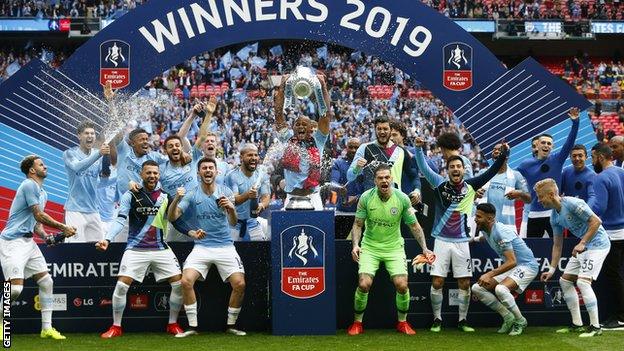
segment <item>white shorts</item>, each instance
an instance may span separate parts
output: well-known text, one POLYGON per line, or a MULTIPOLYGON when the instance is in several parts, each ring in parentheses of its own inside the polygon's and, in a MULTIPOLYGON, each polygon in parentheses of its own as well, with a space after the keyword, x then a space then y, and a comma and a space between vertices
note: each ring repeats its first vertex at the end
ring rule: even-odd
POLYGON ((611 249, 603 249, 599 250, 587 250, 579 254, 575 257, 570 257, 564 271, 565 274, 575 275, 584 278, 591 278, 592 280, 596 280, 599 274, 604 261, 610 250, 611 249))
POLYGON ((7 240, 0 237, 0 262, 5 280, 16 279, 27 279, 36 273, 48 272, 46 261, 39 248, 32 238, 19 238, 11 240, 7 240))
MULTIPOLYGON (((247 219, 247 230, 248 236, 250 241, 265 241, 269 240, 267 236, 267 220, 258 216, 257 218, 251 218, 247 219)), ((241 224, 237 223, 235 227, 230 227, 231 236, 234 241, 243 241, 243 237, 240 236, 240 230, 241 224)))
POLYGON ((65 222, 69 225, 77 228, 76 235, 66 239, 65 242, 70 243, 93 242, 99 241, 103 239, 105 235, 105 230, 99 213, 85 213, 69 211, 66 211, 65 216, 65 222))
POLYGON ((244 268, 241 260, 234 246, 233 245, 221 247, 206 247, 196 244, 184 263, 184 270, 189 269, 193 269, 200 273, 200 280, 205 280, 209 271, 213 264, 216 266, 220 276, 224 282, 234 273, 244 273, 244 268))
POLYGON ((435 239, 433 252, 436 256, 435 262, 431 265, 430 276, 447 277, 451 263, 452 264, 453 274, 453 278, 459 278, 472 277, 472 262, 468 242, 449 242, 438 239, 435 239))
MULTIPOLYGON (((314 208, 314 210, 319 211, 323 210, 324 208, 321 197, 319 191, 317 191, 313 193, 309 195, 308 195, 314 208)), ((284 202, 284 209, 286 208, 292 196, 291 194, 287 194, 286 198, 284 202)))
POLYGON ((498 283, 502 282, 506 278, 510 278, 516 283, 518 287, 515 291, 520 294, 525 290, 538 274, 538 271, 527 266, 519 265, 508 271, 493 277, 498 283))
POLYGON ((127 276, 138 282, 142 282, 144 278, 148 273, 148 269, 153 273, 156 281, 159 282, 171 277, 181 274, 180 265, 177 258, 171 249, 163 250, 126 250, 123 255, 120 265, 118 276, 127 276))

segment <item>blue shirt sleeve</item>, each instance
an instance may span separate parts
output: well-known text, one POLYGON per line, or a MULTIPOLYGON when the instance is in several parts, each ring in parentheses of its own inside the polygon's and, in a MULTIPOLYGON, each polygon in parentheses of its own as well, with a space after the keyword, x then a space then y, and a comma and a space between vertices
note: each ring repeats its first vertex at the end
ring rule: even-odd
POLYGON ((366 146, 368 144, 363 144, 358 147, 353 160, 347 171, 347 180, 349 181, 353 181, 358 176, 361 171, 361 169, 357 169, 357 162, 360 158, 364 159, 366 146))
POLYGON ((553 231, 553 235, 556 236, 562 236, 564 228, 557 223, 554 219, 555 213, 554 209, 550 219, 550 221, 551 227, 553 231))
MULTIPOLYGON (((597 216, 601 217, 605 214, 607 207, 607 201, 605 200, 609 198, 608 190, 605 182, 603 178, 598 176, 592 187, 593 196, 589 197, 588 202, 591 209, 597 216)), ((588 193, 589 195, 589 188, 588 193)))
POLYGON ((444 181, 444 178, 438 174, 433 172, 433 171, 426 162, 424 157, 424 153, 421 147, 416 147, 415 152, 415 156, 417 165, 419 169, 423 174, 433 189, 437 187, 444 181))
POLYGON ((23 189, 23 193, 26 204, 29 208, 35 205, 39 205, 39 189, 37 185, 34 181, 30 181, 25 183, 23 189))
POLYGON ((565 161, 569 155, 571 150, 574 145, 578 133, 580 117, 572 121, 572 126, 568 136, 565 143, 560 150, 555 156, 558 163, 562 165, 565 161))
POLYGON ((182 211, 180 212, 185 212, 188 208, 190 204, 191 200, 194 196, 194 192, 190 192, 192 193, 187 193, 178 204, 178 208, 182 211))
POLYGON ((525 178, 518 171, 514 171, 514 175, 516 180, 515 185, 515 189, 526 193, 529 193, 528 186, 525 178))
POLYGON ((131 208, 131 195, 130 191, 126 191, 121 198, 120 205, 117 218, 113 223, 105 237, 106 240, 113 241, 116 236, 121 232, 124 227, 131 208))
POLYGON ((235 194, 240 194, 239 191, 237 182, 236 177, 237 172, 236 171, 232 171, 226 176, 225 181, 226 186, 230 188, 235 194))
POLYGON ((98 150, 92 149, 90 155, 86 158, 82 160, 78 160, 73 154, 72 149, 66 150, 63 154, 63 159, 66 167, 75 172, 80 172, 85 170, 97 161, 101 156, 98 150))
POLYGON ((259 191, 259 195, 262 196, 266 195, 270 195, 270 189, 269 178, 267 174, 261 174, 260 176, 262 180, 261 181, 259 191))
POLYGON ((319 153, 322 154, 323 151, 326 143, 328 139, 329 134, 324 134, 318 129, 314 132, 313 136, 317 148, 319 149, 319 153))
POLYGON ((580 201, 570 202, 567 206, 569 211, 572 212, 584 221, 587 222, 594 214, 587 204, 582 200, 578 200, 580 201))

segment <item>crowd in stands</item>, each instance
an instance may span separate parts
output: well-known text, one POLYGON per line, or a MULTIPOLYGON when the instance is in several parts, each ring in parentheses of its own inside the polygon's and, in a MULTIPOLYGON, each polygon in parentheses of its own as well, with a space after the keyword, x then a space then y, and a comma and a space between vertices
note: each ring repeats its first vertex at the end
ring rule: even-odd
MULTIPOLYGON (((169 69, 146 85, 144 94, 159 101, 138 123, 153 134, 154 146, 158 147, 166 137, 177 131, 195 103, 212 95, 219 97, 212 129, 220 134, 224 156, 235 164, 239 145, 245 142, 258 143, 262 157, 277 138, 271 127, 274 123, 271 89, 271 76, 289 73, 298 65, 312 66, 326 73, 335 117, 329 148, 332 157, 337 157, 345 149, 348 138, 357 137, 366 142, 374 137, 372 128, 361 128, 360 125, 371 125, 375 118, 382 115, 399 120, 406 125, 408 132, 408 146, 414 136, 422 135, 432 146, 438 134, 449 131, 458 133, 465 145, 463 153, 472 160, 476 170, 482 167, 483 161, 478 147, 469 134, 454 118, 452 112, 428 92, 416 81, 391 65, 371 56, 336 48, 325 50, 299 45, 295 48, 280 48, 278 53, 263 47, 246 52, 243 60, 231 52, 211 52, 196 56, 169 69)), ((620 99, 624 81, 624 67, 621 63, 593 59, 586 56, 566 61, 545 61, 544 65, 587 93, 589 88, 600 89, 608 87, 619 94, 600 97, 620 99)), ((43 57, 41 49, 30 48, 26 49, 5 49, 0 52, 0 82, 16 69, 25 64, 33 57, 43 57)), ((595 119, 595 129, 607 138, 609 131, 620 135, 624 130, 620 126, 624 118, 624 104, 620 101, 617 106, 615 118, 620 120, 606 125, 595 119)), ((286 118, 291 121, 299 113, 315 113, 316 104, 309 102, 301 105, 286 118)), ((54 66, 60 65, 68 53, 43 51, 54 66)), ((443 160, 433 147, 432 158, 439 163, 443 160)), ((189 134, 192 139, 199 129, 196 121, 189 134)), ((600 108, 596 116, 600 117, 600 108)))
POLYGON ((2 0, 0 3, 0 17, 38 17, 42 18, 85 17, 115 18, 120 16, 146 2, 148 0, 2 0))
POLYGON ((440 13, 452 18, 499 19, 562 19, 572 21, 584 19, 599 20, 621 20, 624 7, 619 0, 606 1, 602 0, 528 0, 524 1, 512 0, 425 0, 424 2, 430 6, 438 9, 440 13))
MULTIPOLYGON (((494 19, 554 19, 577 20, 583 19, 602 20, 621 20, 624 7, 621 0, 528 0, 524 1, 516 0, 422 0, 425 4, 436 9, 445 16, 453 18, 494 19)), ((146 0, 3 0, 0 3, 0 17, 91 17, 113 18, 118 17, 146 2, 146 0)))

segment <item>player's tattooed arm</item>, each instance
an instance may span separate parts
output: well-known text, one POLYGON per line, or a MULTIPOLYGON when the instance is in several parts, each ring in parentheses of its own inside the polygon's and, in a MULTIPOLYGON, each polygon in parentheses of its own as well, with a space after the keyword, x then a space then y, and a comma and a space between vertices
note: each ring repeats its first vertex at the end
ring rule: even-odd
POLYGON ((364 225, 364 219, 358 218, 356 217, 353 225, 351 230, 352 242, 352 257, 355 262, 359 262, 359 258, 361 250, 359 244, 361 237, 362 233, 362 229, 364 225))
POLYGON ((43 226, 41 223, 37 223, 35 226, 34 231, 34 233, 38 235, 42 238, 45 239, 48 235, 43 226))
POLYGON ((423 252, 426 256, 433 254, 427 247, 427 245, 424 232, 417 220, 416 222, 410 225, 410 229, 412 234, 422 248, 423 252))
POLYGON ((70 237, 76 234, 76 228, 57 221, 50 216, 39 208, 39 204, 31 206, 31 210, 37 222, 41 224, 46 225, 60 230, 64 233, 66 237, 70 237))
POLYGON ((280 85, 275 91, 274 96, 275 121, 276 123, 276 131, 279 132, 288 127, 284 117, 283 108, 285 99, 284 92, 285 88, 285 84, 290 75, 283 75, 280 85))

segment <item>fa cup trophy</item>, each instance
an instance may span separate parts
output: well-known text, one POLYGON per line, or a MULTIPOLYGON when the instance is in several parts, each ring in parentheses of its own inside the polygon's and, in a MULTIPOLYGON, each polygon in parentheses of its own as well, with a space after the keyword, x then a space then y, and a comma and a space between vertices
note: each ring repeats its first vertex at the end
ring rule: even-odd
POLYGON ((291 74, 285 84, 284 112, 288 108, 292 108, 295 103, 295 98, 302 100, 308 98, 313 94, 318 107, 318 115, 324 115, 327 111, 327 107, 323 98, 323 96, 321 84, 315 73, 310 68, 302 66, 297 66, 296 70, 291 74))

